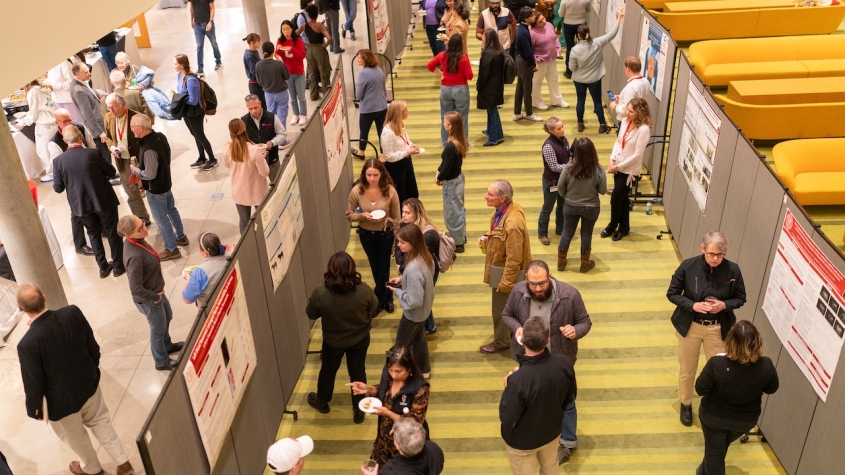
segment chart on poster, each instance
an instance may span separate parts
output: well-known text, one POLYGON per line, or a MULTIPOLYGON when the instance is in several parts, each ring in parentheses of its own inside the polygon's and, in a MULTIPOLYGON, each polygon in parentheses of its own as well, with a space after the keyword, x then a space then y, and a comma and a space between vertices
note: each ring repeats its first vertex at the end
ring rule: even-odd
POLYGON ((343 75, 341 70, 335 72, 336 76, 331 94, 324 104, 321 110, 321 116, 323 125, 324 141, 327 154, 328 168, 331 191, 335 188, 349 157, 349 133, 347 125, 346 106, 343 94, 343 75))
POLYGON ((389 0, 369 0, 370 10, 370 16, 373 20, 375 25, 375 30, 377 53, 385 54, 386 46, 390 39, 391 35, 387 5, 389 0))
POLYGON ((237 261, 226 279, 190 354, 188 363, 183 372, 191 403, 193 413, 210 465, 214 467, 248 383, 256 366, 256 357, 254 343, 239 265, 237 261))
POLYGON ((697 202, 702 213, 706 210, 714 164, 716 149, 718 144, 721 127, 721 120, 716 112, 706 100, 703 94, 696 86, 690 74, 690 78, 682 131, 680 150, 678 156, 678 162, 690 189, 697 202))
MULTIPOLYGON (((608 5, 606 15, 606 19, 605 32, 610 32, 616 24, 618 13, 624 9, 625 5, 625 0, 608 0, 608 5)), ((623 33, 623 24, 620 21, 619 30, 614 38, 610 42, 617 54, 621 54, 621 45, 623 33)))
POLYGON ((264 231, 264 236, 270 269, 274 286, 274 290, 278 288, 287 273, 293 255, 304 227, 304 222, 301 203, 301 196, 296 165, 295 156, 291 155, 289 162, 261 213, 262 224, 264 231))
POLYGON ((826 400, 840 355, 845 334, 845 277, 822 252, 796 220, 791 211, 787 209, 770 275, 764 302, 762 307, 782 343, 822 400, 826 400))
POLYGON ((663 74, 666 64, 666 55, 668 47, 668 36, 658 25, 646 18, 644 18, 639 54, 642 66, 642 75, 648 82, 657 99, 660 100, 663 87, 663 74))

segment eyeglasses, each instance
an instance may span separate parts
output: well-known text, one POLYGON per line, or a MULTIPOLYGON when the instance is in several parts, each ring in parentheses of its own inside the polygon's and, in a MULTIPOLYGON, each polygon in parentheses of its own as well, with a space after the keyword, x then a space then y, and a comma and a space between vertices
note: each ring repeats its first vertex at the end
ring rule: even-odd
POLYGON ((134 229, 133 234, 136 233, 137 233, 146 228, 146 225, 143 221, 140 226, 135 230, 134 229))
POLYGON ((710 259, 720 259, 724 258, 725 254, 726 253, 715 253, 705 252, 705 256, 710 259))
POLYGON ((546 281, 535 282, 531 282, 529 281, 527 285, 531 287, 542 287, 548 284, 549 282, 549 280, 544 280, 546 281))

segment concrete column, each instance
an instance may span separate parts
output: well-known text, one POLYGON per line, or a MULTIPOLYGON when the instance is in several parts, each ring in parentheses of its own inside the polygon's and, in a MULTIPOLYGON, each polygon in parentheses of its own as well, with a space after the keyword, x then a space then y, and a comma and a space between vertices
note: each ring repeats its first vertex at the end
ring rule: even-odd
POLYGON ((255 33, 261 37, 262 42, 269 41, 275 44, 276 38, 279 36, 278 25, 274 30, 272 38, 268 23, 266 9, 264 0, 242 0, 243 12, 245 20, 246 34, 255 33))
POLYGON ((3 243, 18 282, 31 282, 40 286, 47 297, 47 306, 51 309, 56 309, 67 305, 66 296, 52 257, 51 251, 30 192, 17 149, 15 145, 4 114, 0 115, 0 171, 0 239, 3 243))

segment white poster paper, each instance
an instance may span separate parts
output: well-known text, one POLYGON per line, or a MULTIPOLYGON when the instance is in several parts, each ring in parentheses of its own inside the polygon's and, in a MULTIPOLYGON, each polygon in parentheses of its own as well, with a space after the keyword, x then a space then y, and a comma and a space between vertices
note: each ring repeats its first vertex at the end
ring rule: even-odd
POLYGON ((813 387, 820 398, 825 402, 840 355, 845 333, 845 277, 822 252, 796 220, 791 211, 787 209, 762 308, 784 346, 813 387))
POLYGON ((370 10, 370 14, 375 24, 375 29, 377 52, 380 54, 384 54, 386 50, 386 46, 390 39, 391 35, 387 8, 388 0, 369 0, 370 10))
MULTIPOLYGON (((606 14, 606 18, 605 33, 609 32, 615 27, 618 12, 625 9, 625 0, 608 0, 608 6, 606 14)), ((617 54, 620 54, 623 31, 623 23, 620 23, 619 30, 614 38, 610 42, 617 54)))
POLYGON ((350 154, 349 147, 349 133, 347 125, 346 105, 343 96, 344 83, 342 71, 338 70, 330 96, 326 101, 321 111, 321 115, 323 126, 324 140, 326 149, 328 170, 331 190, 335 188, 347 162, 350 154))
POLYGON ((703 213, 706 208, 714 165, 715 154, 719 139, 721 124, 721 120, 716 112, 706 100, 691 78, 691 73, 690 78, 684 118, 678 162, 691 191, 703 213))
POLYGON ((666 55, 668 47, 668 37, 654 22, 650 22, 649 18, 644 18, 639 55, 643 69, 643 76, 649 83, 651 88, 658 100, 660 100, 663 87, 663 80, 666 64, 666 55))
POLYGON ((226 278, 221 291, 210 312, 208 317, 190 354, 189 361, 183 373, 191 402, 193 413, 210 465, 214 467, 248 383, 256 366, 256 356, 239 264, 237 263, 226 278))
POLYGON ((600 15, 601 1, 602 0, 590 0, 590 1, 592 8, 596 14, 596 15, 600 15))
POLYGON ((274 290, 278 288, 288 271, 291 259, 300 238, 304 225, 301 202, 301 197, 295 158, 293 154, 289 163, 263 209, 261 215, 265 242, 271 274, 274 286, 274 290))

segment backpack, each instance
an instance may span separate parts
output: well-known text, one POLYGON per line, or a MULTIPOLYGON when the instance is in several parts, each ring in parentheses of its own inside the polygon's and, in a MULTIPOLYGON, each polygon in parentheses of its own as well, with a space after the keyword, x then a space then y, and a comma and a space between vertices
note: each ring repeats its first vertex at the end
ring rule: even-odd
POLYGON ((517 72, 515 63, 512 57, 507 53, 507 52, 503 53, 504 58, 503 69, 503 78, 504 84, 513 84, 516 78, 517 72))
POLYGON ((456 246, 454 239, 451 237, 446 235, 444 231, 440 230, 439 233, 440 239, 440 243, 438 255, 439 268, 441 273, 445 273, 455 261, 457 257, 455 252, 456 246))
POLYGON ((299 27, 298 20, 300 16, 304 15, 303 11, 298 11, 300 12, 295 13, 291 20, 293 27, 294 33, 299 27))
POLYGON ((202 105, 206 115, 215 115, 218 104, 217 96, 213 89, 201 78, 198 78, 200 84, 202 105))

